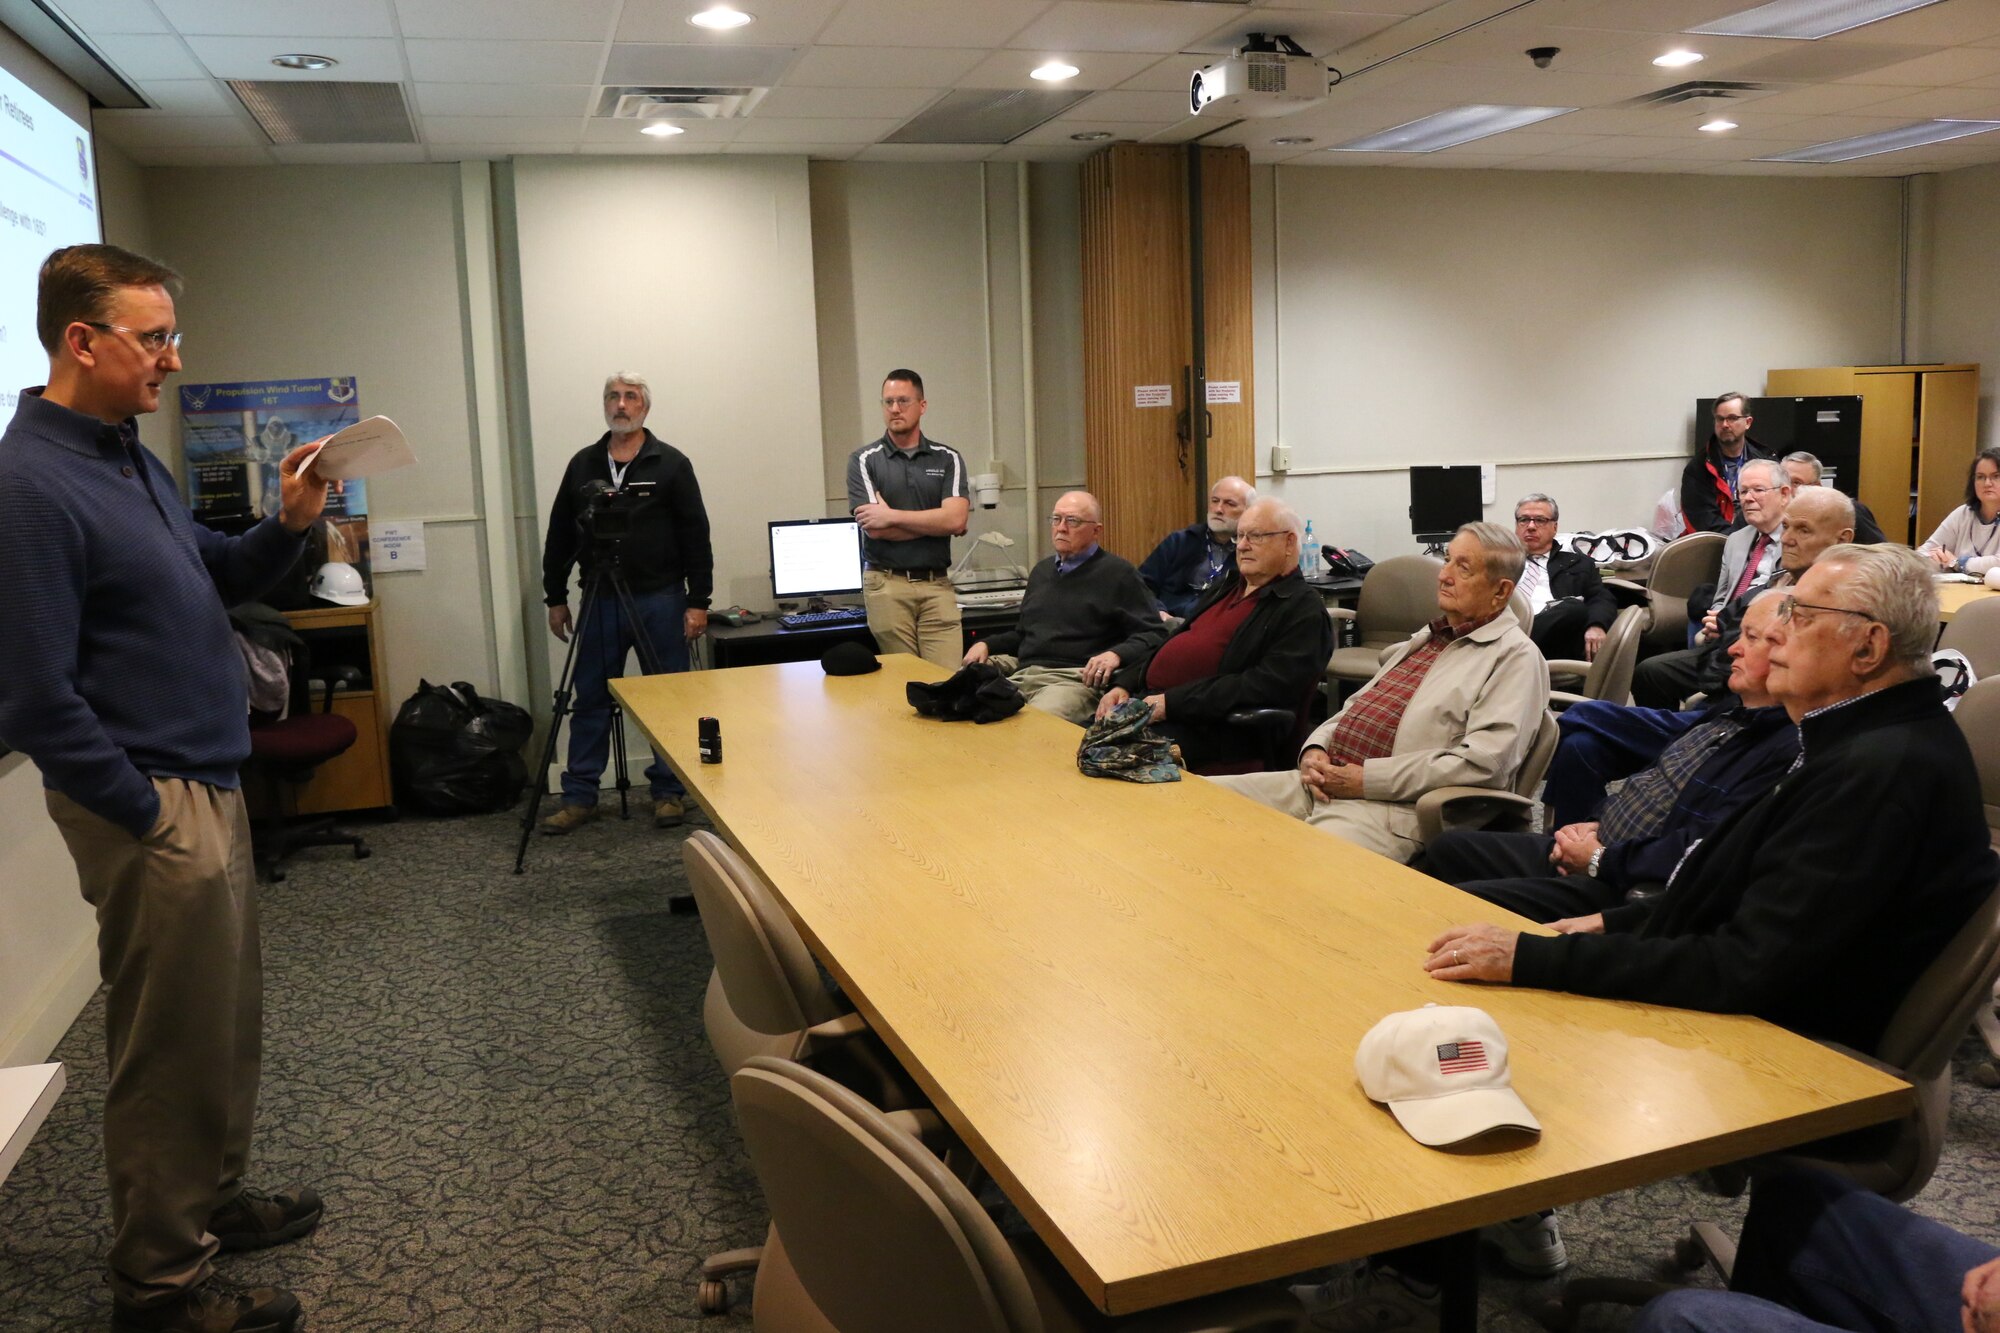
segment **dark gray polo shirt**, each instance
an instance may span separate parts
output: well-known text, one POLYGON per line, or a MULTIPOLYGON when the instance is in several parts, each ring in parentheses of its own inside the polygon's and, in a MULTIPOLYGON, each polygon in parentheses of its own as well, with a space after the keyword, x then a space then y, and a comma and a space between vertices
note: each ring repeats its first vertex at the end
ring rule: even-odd
MULTIPOLYGON (((969 498, 969 479, 963 458, 953 449, 920 434, 918 444, 907 452, 894 446, 886 436, 855 451, 849 458, 846 480, 850 510, 869 502, 881 502, 895 509, 918 511, 939 508, 946 497, 969 498)), ((871 568, 894 570, 943 570, 951 564, 950 537, 940 536, 888 541, 864 535, 864 559, 871 568)))

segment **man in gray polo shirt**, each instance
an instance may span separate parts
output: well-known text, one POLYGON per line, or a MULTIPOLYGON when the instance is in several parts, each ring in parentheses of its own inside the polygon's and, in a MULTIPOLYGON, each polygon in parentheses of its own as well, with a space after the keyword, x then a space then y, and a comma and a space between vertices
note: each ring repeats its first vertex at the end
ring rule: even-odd
POLYGON ((882 652, 907 652, 951 670, 959 666, 964 649, 956 597, 947 575, 951 563, 950 538, 965 533, 970 509, 967 469, 958 452, 922 435, 919 424, 927 407, 921 377, 913 370, 896 369, 885 378, 881 394, 886 433, 878 440, 855 451, 849 460, 846 479, 850 509, 863 528, 864 590, 869 628, 882 652))

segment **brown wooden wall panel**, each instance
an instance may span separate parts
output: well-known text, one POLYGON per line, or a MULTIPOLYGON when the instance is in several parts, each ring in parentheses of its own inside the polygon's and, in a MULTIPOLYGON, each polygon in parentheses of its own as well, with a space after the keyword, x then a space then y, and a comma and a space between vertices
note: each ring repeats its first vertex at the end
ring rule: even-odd
POLYGON ((1250 187, 1250 162, 1245 148, 1217 147, 1202 150, 1204 301, 1207 379, 1241 384, 1241 404, 1216 404, 1211 409, 1213 427, 1207 450, 1208 476, 1197 480, 1197 494, 1203 501, 1216 478, 1233 474, 1254 480, 1254 392, 1250 187))

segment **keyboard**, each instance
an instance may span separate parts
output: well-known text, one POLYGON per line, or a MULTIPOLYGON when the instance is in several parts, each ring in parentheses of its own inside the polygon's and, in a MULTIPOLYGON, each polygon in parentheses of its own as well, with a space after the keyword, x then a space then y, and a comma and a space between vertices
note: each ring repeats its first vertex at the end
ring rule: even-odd
POLYGON ((961 591, 956 594, 956 601, 961 608, 978 609, 1005 609, 1019 606, 1024 596, 1025 589, 1010 589, 961 591))
POLYGON ((865 620, 866 611, 859 608, 834 608, 826 610, 785 614, 778 617, 778 622, 783 628, 792 629, 819 627, 833 627, 851 624, 865 620))

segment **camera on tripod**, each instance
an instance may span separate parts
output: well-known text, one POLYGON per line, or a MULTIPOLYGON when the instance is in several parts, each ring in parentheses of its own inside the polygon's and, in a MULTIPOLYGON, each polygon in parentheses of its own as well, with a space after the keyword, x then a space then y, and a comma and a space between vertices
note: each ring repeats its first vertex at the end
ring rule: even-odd
POLYGON ((630 536, 637 511, 655 491, 658 483, 649 481, 634 481, 616 489, 601 481, 592 481, 583 488, 583 503, 577 518, 584 535, 595 547, 615 544, 630 536))

